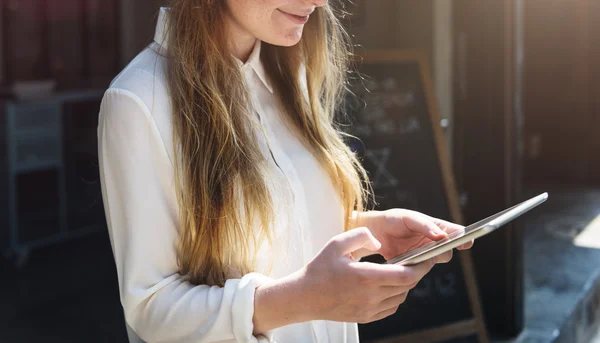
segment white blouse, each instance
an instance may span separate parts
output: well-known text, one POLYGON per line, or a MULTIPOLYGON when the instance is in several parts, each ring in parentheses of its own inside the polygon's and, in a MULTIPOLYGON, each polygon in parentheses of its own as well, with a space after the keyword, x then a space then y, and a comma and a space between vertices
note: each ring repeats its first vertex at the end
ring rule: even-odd
POLYGON ((343 231, 344 213, 341 203, 326 172, 293 132, 286 127, 275 104, 276 99, 259 58, 261 45, 258 40, 248 61, 240 67, 248 85, 254 109, 266 134, 260 145, 270 162, 269 184, 274 191, 276 211, 274 232, 277 240, 276 252, 264 245, 258 253, 259 259, 257 270, 238 279, 229 279, 223 287, 190 284, 186 277, 179 274, 175 249, 180 232, 173 174, 172 112, 166 83, 164 51, 168 48, 164 27, 168 14, 167 10, 161 9, 153 43, 136 57, 113 81, 104 96, 100 110, 98 132, 100 170, 103 197, 122 301, 130 342, 358 342, 358 329, 355 323, 315 321, 290 325, 259 336, 253 336, 254 289, 268 278, 279 278, 295 272, 311 260, 331 237, 343 231))

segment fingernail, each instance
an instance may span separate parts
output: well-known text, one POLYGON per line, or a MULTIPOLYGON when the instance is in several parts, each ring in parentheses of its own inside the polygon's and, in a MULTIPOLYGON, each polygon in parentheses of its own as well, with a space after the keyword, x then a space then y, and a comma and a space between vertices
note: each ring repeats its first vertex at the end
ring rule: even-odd
POLYGON ((437 228, 432 228, 431 231, 432 234, 437 236, 441 236, 446 234, 445 231, 442 230, 436 227, 437 228))
POLYGON ((381 248, 381 244, 377 239, 373 239, 376 249, 380 249, 381 248))

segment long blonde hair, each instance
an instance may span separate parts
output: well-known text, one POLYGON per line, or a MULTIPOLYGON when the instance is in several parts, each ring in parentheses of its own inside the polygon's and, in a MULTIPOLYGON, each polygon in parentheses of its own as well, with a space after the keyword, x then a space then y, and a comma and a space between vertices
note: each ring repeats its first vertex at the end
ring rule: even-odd
MULTIPOLYGON (((176 149, 175 170, 181 229, 181 237, 178 247, 178 258, 181 273, 190 277, 191 282, 223 285, 231 269, 242 275, 254 270, 255 256, 251 256, 263 241, 272 239, 273 202, 266 180, 267 161, 260 151, 257 138, 248 127, 253 122, 248 93, 238 66, 230 53, 224 25, 224 0, 175 0, 170 4, 168 86, 172 100, 174 137, 176 149), (248 223, 261 223, 257 234, 248 223)), ((353 153, 343 141, 343 134, 334 123, 335 110, 342 98, 350 57, 348 38, 330 6, 325 5, 312 14, 300 43, 293 47, 281 47, 262 43, 261 58, 282 110, 287 116, 287 120, 327 171, 343 202, 346 218, 345 229, 349 228, 349 219, 353 210, 363 210, 367 194, 365 185, 369 183, 366 173, 353 153), (300 82, 302 65, 306 70, 308 102, 300 82)))

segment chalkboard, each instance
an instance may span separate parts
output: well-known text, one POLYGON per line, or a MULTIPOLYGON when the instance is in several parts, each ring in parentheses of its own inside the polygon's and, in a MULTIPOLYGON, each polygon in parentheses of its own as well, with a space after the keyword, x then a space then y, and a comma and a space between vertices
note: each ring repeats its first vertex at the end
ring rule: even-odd
MULTIPOLYGON (((357 67, 360 77, 353 77, 350 83, 350 89, 343 108, 349 123, 344 130, 358 139, 349 138, 348 143, 361 159, 370 176, 378 209, 401 208, 411 209, 454 222, 461 222, 460 210, 447 152, 434 99, 426 61, 421 53, 397 52, 370 53, 357 67)), ((410 293, 406 301, 399 309, 396 314, 377 322, 359 326, 361 340, 366 342, 398 337, 403 335, 420 342, 425 341, 429 337, 448 339, 452 337, 471 336, 471 340, 462 338, 461 342, 476 342, 478 337, 471 334, 478 333, 485 335, 469 256, 461 253, 448 264, 437 265, 410 293), (438 330, 433 336, 426 333, 431 330, 438 330)), ((381 258, 373 257, 370 262, 381 262, 381 258)))

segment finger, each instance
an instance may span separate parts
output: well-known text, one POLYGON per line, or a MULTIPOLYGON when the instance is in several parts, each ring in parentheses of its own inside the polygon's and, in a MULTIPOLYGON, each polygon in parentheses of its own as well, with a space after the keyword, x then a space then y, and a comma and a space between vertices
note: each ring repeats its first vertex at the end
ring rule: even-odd
POLYGON ((385 286, 408 286, 419 281, 418 275, 427 273, 423 269, 427 266, 426 262, 419 265, 411 266, 407 266, 392 264, 379 264, 367 262, 353 262, 352 265, 362 277, 371 281, 374 285, 385 286))
POLYGON ((382 294, 386 295, 382 298, 387 298, 392 296, 396 294, 399 294, 407 292, 413 289, 417 286, 419 282, 415 282, 413 283, 408 285, 394 286, 381 286, 382 290, 383 288, 382 294))
MULTIPOLYGON (((429 217, 430 221, 431 220, 437 225, 441 228, 445 230, 446 232, 451 233, 459 231, 464 231, 464 226, 446 221, 437 218, 429 217)), ((467 250, 472 248, 474 244, 474 243, 473 239, 471 241, 462 245, 456 248, 459 250, 467 250)))
POLYGON ((418 282, 432 269, 436 262, 433 258, 429 260, 425 261, 415 265, 408 266, 404 266, 405 270, 398 275, 398 282, 402 285, 411 285, 418 282))
POLYGON ((395 286, 382 286, 379 292, 380 296, 381 294, 380 300, 383 301, 385 300, 404 293, 407 293, 414 288, 415 288, 418 283, 414 283, 409 285, 395 286))
POLYGON ((443 230, 448 233, 450 233, 458 231, 463 231, 465 227, 459 224, 454 223, 437 218, 433 217, 427 216, 429 220, 433 222, 436 225, 443 230))
POLYGON ((372 322, 380 320, 390 316, 394 314, 397 310, 399 306, 399 305, 382 311, 377 314, 370 319, 369 322, 372 322))
POLYGON ((451 250, 448 251, 435 257, 435 263, 441 263, 441 264, 450 262, 453 256, 453 251, 451 250))
POLYGON ((412 211, 408 211, 401 217, 404 224, 410 231, 418 233, 426 237, 436 241, 447 237, 447 233, 435 224, 429 217, 418 212, 412 211))
POLYGON ((472 239, 471 241, 462 245, 457 248, 459 250, 467 250, 472 248, 474 244, 474 242, 472 239))
POLYGON ((381 244, 372 234, 368 229, 363 227, 354 229, 335 236, 329 243, 328 248, 331 249, 336 256, 344 256, 361 249, 366 249, 375 252, 381 248, 381 244))
POLYGON ((405 302, 406 298, 407 298, 408 292, 404 292, 402 293, 396 294, 385 299, 381 302, 380 308, 383 309, 388 309, 396 307, 401 304, 405 302))

